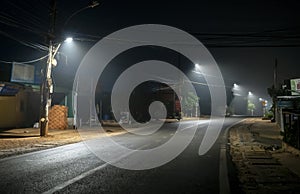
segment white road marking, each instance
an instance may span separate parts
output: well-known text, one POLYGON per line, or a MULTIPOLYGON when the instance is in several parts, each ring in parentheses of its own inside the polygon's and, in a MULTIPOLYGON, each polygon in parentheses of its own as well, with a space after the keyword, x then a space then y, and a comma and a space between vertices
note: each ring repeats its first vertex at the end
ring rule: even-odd
POLYGON ((205 126, 203 125, 207 123, 211 121, 208 121, 210 120, 206 121, 199 122, 196 124, 195 125, 186 127, 181 129, 180 131, 183 131, 189 128, 195 127, 195 126, 199 127, 200 126, 205 126))
POLYGON ((90 175, 103 168, 104 168, 110 164, 108 163, 106 163, 102 165, 88 171, 83 173, 78 176, 74 177, 74 178, 67 181, 45 192, 42 193, 45 194, 51 194, 64 188, 90 175))
MULTIPOLYGON (((51 189, 44 192, 42 193, 44 194, 48 194, 56 192, 63 189, 64 188, 86 177, 93 174, 97 171, 102 169, 110 165, 109 163, 105 163, 95 168, 85 172, 69 180, 64 182, 64 183, 58 185, 51 189)), ((115 162, 117 162, 124 158, 125 158, 134 152, 136 151, 131 151, 133 152, 129 152, 129 153, 118 158, 115 162)), ((199 122, 195 125, 199 126, 208 122, 210 121, 202 121, 200 122, 199 122)), ((144 145, 138 148, 136 149, 142 149, 149 146, 150 145, 144 145)), ((195 127, 193 126, 189 126, 182 129, 181 129, 182 131, 187 129, 190 128, 195 127)), ((34 153, 29 153, 30 155, 34 153)), ((45 151, 47 150, 42 150, 45 151)))
MULTIPOLYGON (((102 169, 110 165, 109 163, 105 163, 95 168, 81 174, 63 183, 58 185, 51 189, 44 192, 42 193, 45 194, 51 194, 60 190, 82 179, 88 176, 93 174, 97 171, 102 169)), ((117 162, 124 158, 125 158, 131 154, 137 150, 135 150, 130 152, 129 153, 122 156, 115 160, 114 162, 117 162)), ((142 149, 149 146, 149 144, 145 145, 144 145, 136 149, 142 149)))

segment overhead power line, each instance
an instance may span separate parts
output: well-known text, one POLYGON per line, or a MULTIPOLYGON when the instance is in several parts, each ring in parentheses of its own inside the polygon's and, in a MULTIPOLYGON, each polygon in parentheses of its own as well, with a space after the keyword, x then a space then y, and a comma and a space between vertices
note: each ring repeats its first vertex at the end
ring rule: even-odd
MULTIPOLYGON (((300 38, 299 34, 300 32, 300 28, 296 27, 293 28, 289 28, 270 30, 260 32, 242 33, 190 33, 201 41, 205 46, 210 47, 224 48, 227 47, 231 48, 248 47, 300 47, 300 38)), ((88 34, 75 33, 80 39, 84 40, 86 36, 90 42, 94 41, 96 42, 105 37, 104 36, 100 36, 88 34)), ((111 39, 109 40, 116 41, 133 42, 137 42, 136 40, 120 39, 111 39)), ((175 43, 177 44, 188 45, 183 42, 181 43, 175 43)))
POLYGON ((41 51, 47 51, 47 47, 46 47, 43 45, 41 45, 37 43, 32 43, 20 40, 19 39, 14 37, 15 36, 10 35, 7 33, 0 30, 0 34, 5 36, 20 43, 21 44, 28 47, 41 51))
POLYGON ((43 56, 39 58, 27 61, 10 61, 0 60, 1 63, 11 64, 12 63, 19 63, 28 64, 37 62, 47 58, 48 56, 49 55, 44 55, 46 56, 43 56))
POLYGON ((0 23, 4 24, 11 27, 17 28, 22 30, 26 30, 27 31, 35 34, 38 35, 43 36, 41 35, 46 35, 47 33, 43 31, 32 27, 27 25, 24 23, 17 21, 14 19, 10 17, 3 15, 3 13, 0 13, 0 23))

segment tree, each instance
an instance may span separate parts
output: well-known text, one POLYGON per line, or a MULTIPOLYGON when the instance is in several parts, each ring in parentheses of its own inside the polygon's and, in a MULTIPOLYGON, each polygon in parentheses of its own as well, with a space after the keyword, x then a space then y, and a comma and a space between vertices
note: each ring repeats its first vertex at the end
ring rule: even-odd
POLYGON ((248 110, 251 112, 251 116, 253 116, 253 112, 255 109, 256 108, 254 103, 252 103, 249 99, 248 102, 248 106, 247 104, 248 110))
POLYGON ((198 100, 199 100, 198 96, 197 96, 192 92, 187 92, 187 95, 183 96, 182 102, 183 110, 183 111, 185 115, 190 115, 191 117, 193 110, 196 110, 198 105, 198 100))

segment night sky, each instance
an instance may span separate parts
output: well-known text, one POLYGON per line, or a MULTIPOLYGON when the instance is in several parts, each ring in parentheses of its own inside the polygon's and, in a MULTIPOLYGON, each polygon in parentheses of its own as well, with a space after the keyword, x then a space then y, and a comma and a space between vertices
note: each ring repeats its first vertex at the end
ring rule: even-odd
MULTIPOLYGON (((268 96, 266 88, 271 86, 273 82, 273 68, 276 57, 278 61, 278 75, 280 83, 283 79, 300 78, 299 56, 300 50, 300 1, 288 1, 197 1, 140 1, 122 1, 104 0, 100 1, 100 6, 82 11, 74 16, 66 23, 70 15, 88 5, 90 1, 82 0, 75 1, 67 0, 57 0, 56 41, 61 40, 69 34, 82 41, 76 41, 76 48, 67 50, 65 46, 61 48, 68 60, 61 56, 59 60, 59 66, 54 71, 54 77, 57 85, 65 83, 71 84, 77 67, 81 59, 91 46, 103 37, 115 31, 132 25, 143 24, 161 24, 173 26, 188 32, 198 38, 209 50, 216 60, 223 74, 226 86, 231 87, 232 83, 237 83, 260 97, 267 98, 268 96), (68 81, 64 80, 67 76, 68 81)), ((27 61, 47 55, 46 35, 49 25, 49 0, 33 0, 29 1, 19 0, 2 0, 1 4, 0 19, 0 39, 1 43, 0 48, 1 81, 7 79, 7 69, 11 64, 3 61, 27 61)))

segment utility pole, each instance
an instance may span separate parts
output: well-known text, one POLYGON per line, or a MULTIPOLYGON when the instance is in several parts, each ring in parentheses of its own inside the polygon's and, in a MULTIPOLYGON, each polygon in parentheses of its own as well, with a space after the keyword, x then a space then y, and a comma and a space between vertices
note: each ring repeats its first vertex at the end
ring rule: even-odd
POLYGON ((277 80, 278 75, 277 72, 277 68, 278 62, 276 57, 275 62, 273 76, 273 97, 272 95, 273 100, 274 116, 275 121, 276 123, 278 119, 277 118, 277 83, 278 85, 277 80))
POLYGON ((40 136, 44 137, 48 135, 48 127, 49 121, 48 117, 49 109, 51 106, 51 96, 53 92, 52 73, 52 66, 54 59, 55 51, 56 53, 58 48, 56 49, 53 48, 53 40, 55 36, 54 34, 55 32, 56 9, 56 0, 51 0, 50 3, 50 22, 48 38, 49 44, 49 50, 47 63, 42 74, 41 93, 41 103, 40 124, 40 136))
MULTIPOLYGON (((54 46, 53 42, 55 38, 55 33, 56 11, 57 13, 56 6, 56 0, 50 0, 50 15, 49 13, 50 20, 49 31, 48 35, 47 40, 49 43, 48 59, 46 64, 42 72, 42 81, 40 89, 41 95, 40 121, 40 136, 44 137, 48 135, 48 127, 49 121, 48 117, 49 109, 51 106, 51 97, 53 93, 52 69, 52 65, 56 65, 55 55, 57 54, 58 50, 61 45, 61 42, 54 46)), ((65 26, 70 19, 77 14, 82 11, 88 8, 93 8, 99 5, 98 1, 93 0, 88 6, 87 6, 75 12, 69 17, 64 25, 65 26)))
POLYGON ((277 72, 277 68, 278 62, 276 57, 275 61, 274 70, 274 77, 273 75, 274 80, 273 81, 275 91, 277 88, 277 83, 278 85, 277 81, 278 77, 277 79, 278 75, 277 72))

